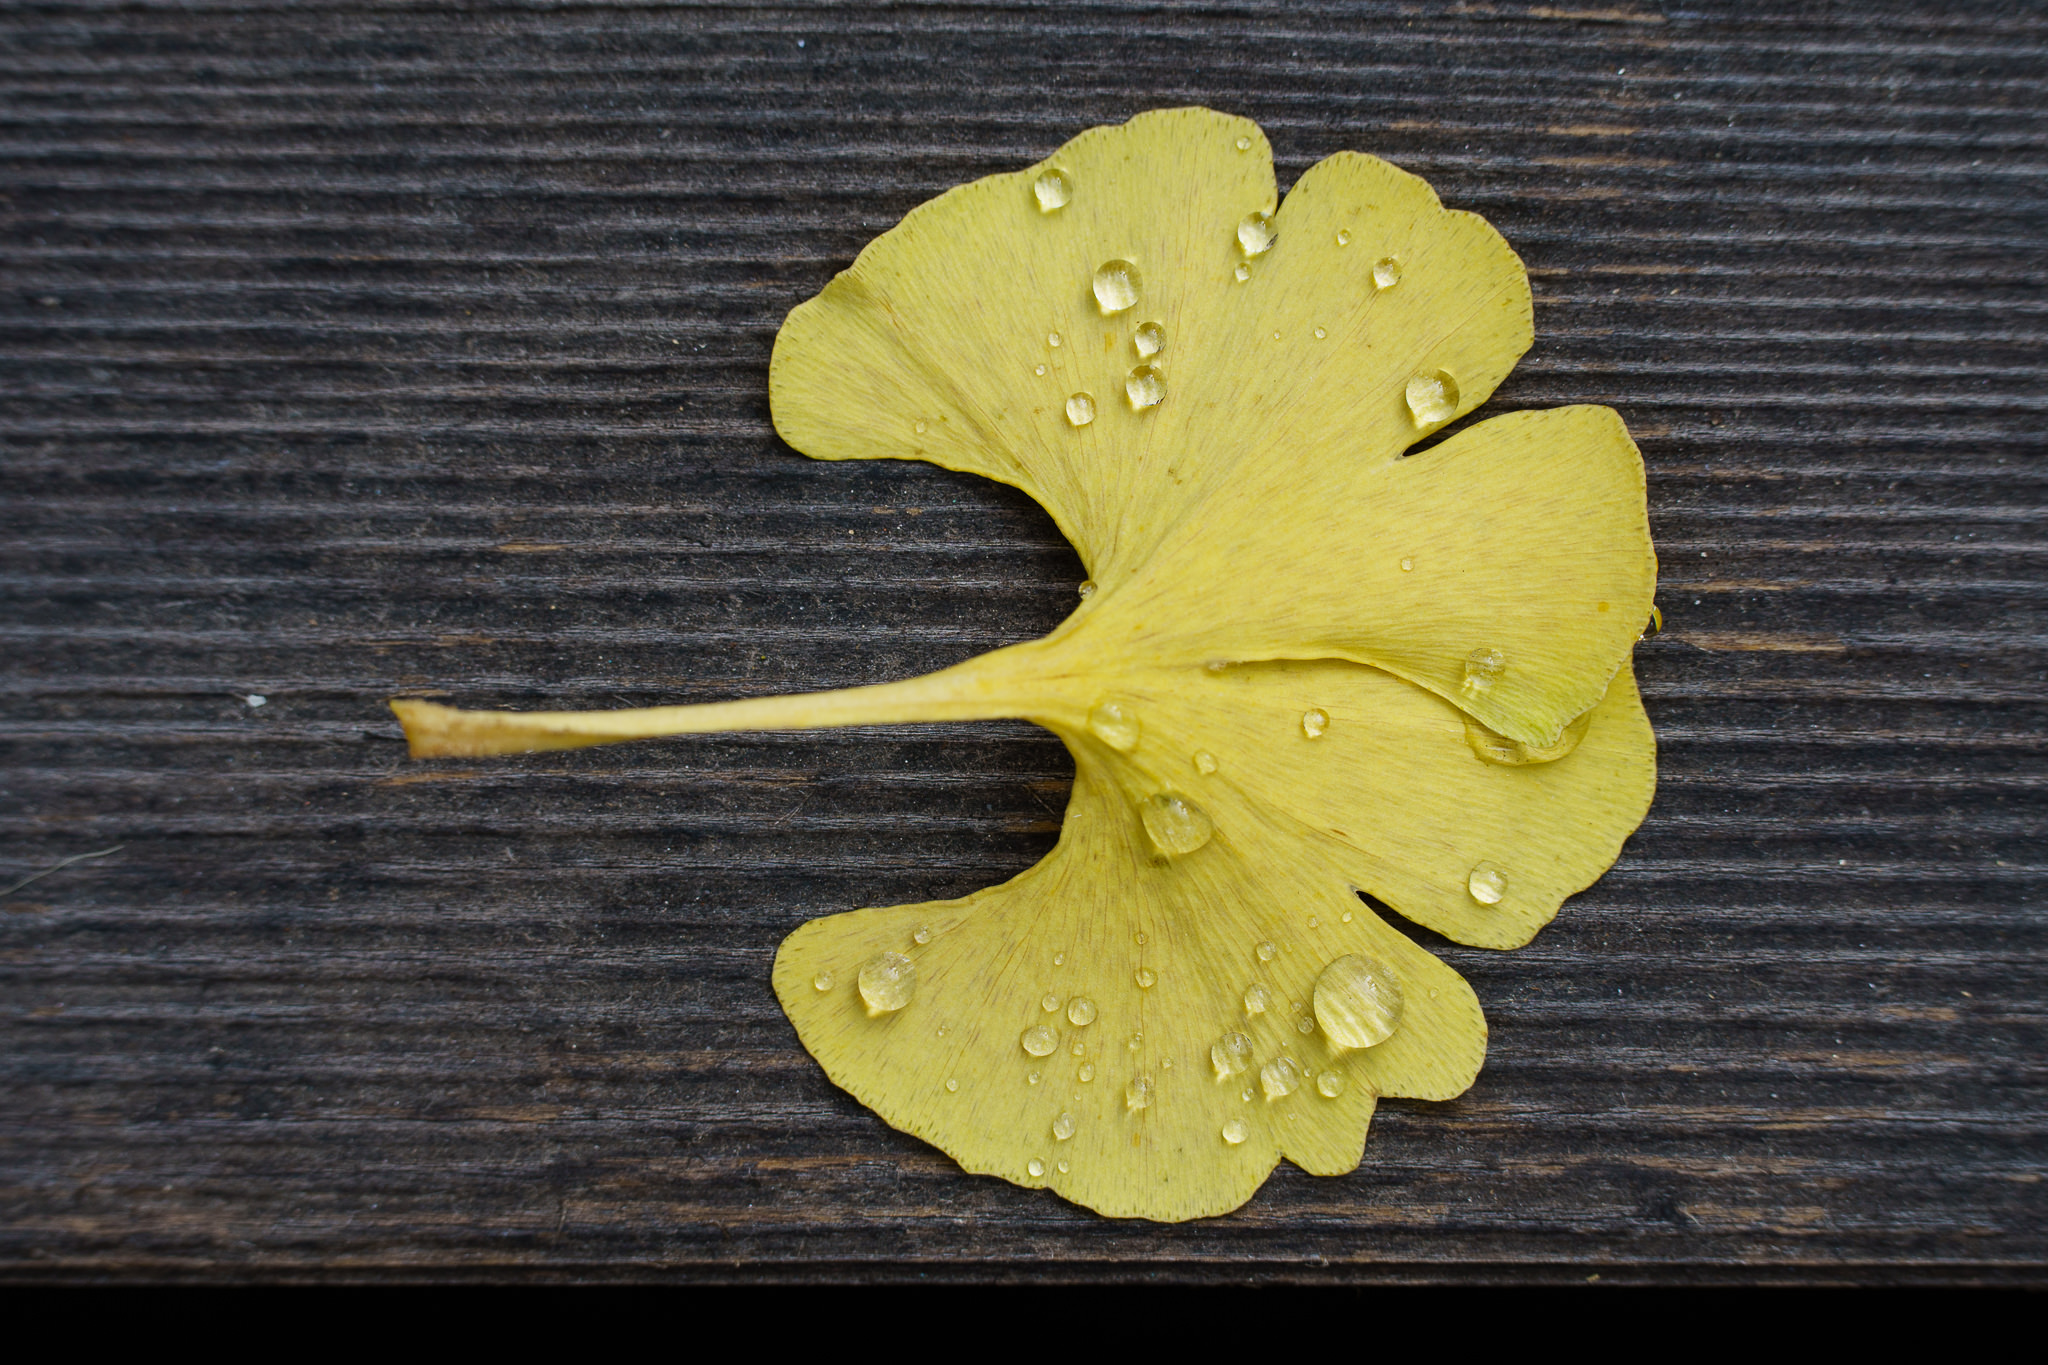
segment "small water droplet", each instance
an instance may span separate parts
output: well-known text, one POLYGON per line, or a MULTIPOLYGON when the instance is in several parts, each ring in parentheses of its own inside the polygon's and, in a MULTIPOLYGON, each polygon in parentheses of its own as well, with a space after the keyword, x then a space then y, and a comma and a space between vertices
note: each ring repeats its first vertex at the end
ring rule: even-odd
POLYGON ((1311 740, 1321 737, 1327 730, 1329 723, 1329 716, 1322 708, 1311 708, 1303 713, 1300 724, 1304 735, 1311 740))
POLYGON ((1072 1138, 1077 1128, 1077 1123, 1073 1115, 1069 1112, 1063 1112, 1052 1122, 1051 1131, 1056 1140, 1064 1141, 1072 1138))
POLYGON ((1346 910, 1340 916, 1342 923, 1351 923, 1353 919, 1353 912, 1346 910))
POLYGON ((1330 962, 1318 977, 1314 990, 1314 1014, 1332 1045, 1340 1049, 1369 1048, 1385 1041, 1396 1030, 1402 1010, 1402 992, 1392 971, 1376 960, 1359 955, 1347 955, 1330 962))
POLYGON ((1041 1159, 1033 1158, 1027 1164, 1027 1172, 1033 1178, 1039 1178, 1044 1175, 1045 1167, 1041 1159))
POLYGON ((902 1009, 909 1003, 916 987, 917 967, 908 957, 892 952, 885 952, 875 956, 861 967, 857 980, 858 990, 871 1014, 887 1013, 902 1009))
POLYGON ((1035 1070, 1028 1073, 1028 1083, 1035 1086, 1041 1082, 1041 1073, 1035 1070))
POLYGON ((1057 1163, 1056 1169, 1063 1174, 1067 1173, 1070 1169, 1069 1163, 1064 1159, 1060 1159, 1057 1163))
POLYGON ((1324 327, 1318 326, 1313 329, 1313 334, 1316 339, 1325 339, 1328 333, 1324 327))
POLYGON ((1214 755, 1205 750, 1197 750, 1193 756, 1193 762, 1198 772, 1204 775, 1214 774, 1218 769, 1218 764, 1214 755))
POLYGON ((1090 999, 1077 996, 1070 1002, 1067 1013, 1070 1023, 1077 1027, 1084 1027, 1093 1022, 1097 1013, 1096 1007, 1090 999))
POLYGON ((1127 1046, 1127 1050, 1132 1051, 1138 1050, 1142 1045, 1144 1036, 1141 1031, 1139 1032, 1134 1032, 1128 1041, 1127 1046))
POLYGON ((1311 1034, 1315 1031, 1316 1025, 1313 1017, 1303 1016, 1296 1019, 1296 1027, 1298 1032, 1305 1035, 1311 1034))
POLYGON ((950 1094, 958 1091, 959 1087, 957 1079, 949 1078, 945 1083, 945 1088, 950 1094))
POLYGON ((1234 277, 1240 283, 1246 282, 1252 277, 1252 271, 1249 263, 1239 263, 1234 270, 1234 277))
POLYGON ((1137 746, 1141 733, 1141 724, 1135 713, 1123 705, 1113 701, 1106 701, 1097 705, 1089 714, 1088 725, 1091 732, 1106 745, 1119 752, 1128 753, 1137 746))
POLYGON ((1341 247, 1348 246, 1351 240, 1351 232, 1347 229, 1339 229, 1335 235, 1336 244, 1341 247))
POLYGON ((1096 412, 1095 401, 1089 393, 1084 391, 1071 394, 1065 405, 1066 418, 1072 426, 1079 428, 1090 424, 1095 420, 1096 412))
POLYGON ((1136 931, 1133 936, 1133 940, 1135 944, 1142 947, 1148 942, 1147 935, 1142 931, 1136 931))
POLYGON ((1166 381, 1163 372, 1156 365, 1142 364, 1131 369, 1127 375, 1125 385, 1128 401, 1134 410, 1143 410, 1158 406, 1166 397, 1166 381))
POLYGON ((1125 1089, 1125 1097, 1127 1108, 1133 1112, 1149 1107, 1154 1089, 1150 1076, 1139 1076, 1128 1083, 1125 1089))
POLYGON ((1432 373, 1415 376, 1406 383, 1405 396, 1414 424, 1419 427, 1433 425, 1449 420, 1457 411, 1459 392, 1455 379, 1446 371, 1439 370, 1432 373))
POLYGON ((1224 1142, 1234 1146, 1242 1143, 1249 1137, 1249 1126, 1243 1119, 1233 1118, 1226 1121, 1221 1128, 1221 1135, 1224 1142))
POLYGON ((1053 168, 1041 173, 1033 182, 1033 193, 1041 213, 1053 213, 1066 206, 1072 195, 1072 184, 1068 176, 1061 170, 1053 168))
POLYGON ((1077 1057, 1085 1055, 1086 1050, 1086 1045, 1084 1041, 1076 1039, 1073 1043, 1070 1049, 1070 1054, 1077 1057))
POLYGON ((1311 929, 1315 929, 1319 927, 1319 919, 1315 916, 1309 916, 1306 921, 1307 927, 1311 929))
POLYGON ((929 926, 921 926, 912 934, 913 940, 916 944, 923 945, 929 943, 933 934, 929 926))
POLYGON ((1212 659, 1205 662, 1203 666, 1206 671, 1213 674, 1219 674, 1226 671, 1230 665, 1228 660, 1218 659, 1212 659))
POLYGON ((924 434, 927 430, 927 424, 921 420, 914 423, 914 429, 917 434, 924 434))
POLYGON ((1405 573, 1413 571, 1414 565, 1413 558, 1405 557, 1399 561, 1399 567, 1401 571, 1405 573))
POLYGON ((1488 694, 1505 671, 1506 663, 1505 657, 1498 649, 1474 649, 1465 660, 1461 689, 1465 695, 1477 698, 1488 694))
POLYGON ((1242 1032, 1233 1032, 1225 1035, 1211 1046, 1210 1054, 1212 1065, 1219 1081, 1244 1072, 1249 1066, 1253 1051, 1253 1040, 1242 1032))
POLYGON ((1392 287, 1398 283, 1401 277, 1401 266, 1397 259, 1390 256, 1379 260, 1373 268, 1373 280, 1377 289, 1384 290, 1392 287))
POLYGON ((829 992, 833 987, 836 981, 831 971, 821 971, 815 975, 813 982, 814 989, 820 992, 829 992))
POLYGON ((1041 1058, 1049 1055, 1056 1050, 1059 1040, 1056 1033, 1051 1027, 1041 1024, 1025 1029, 1020 1037, 1020 1046, 1030 1055, 1041 1058))
POLYGON ((1481 904, 1490 906, 1499 904, 1503 898, 1507 887, 1507 878, 1505 872, 1492 863, 1482 861, 1473 868, 1468 878, 1468 891, 1472 898, 1481 904))
POLYGON ((1240 152, 1247 151, 1251 145, 1251 139, 1247 136, 1240 136, 1236 141, 1235 146, 1240 152))
POLYGON ((1263 941, 1256 945, 1255 952, 1259 960, 1263 962, 1270 962, 1277 953, 1277 946, 1270 941, 1263 941))
POLYGON ((1149 797, 1141 806, 1142 823, 1155 845, 1168 856, 1182 856, 1195 852, 1210 842, 1214 832, 1213 821, 1200 807, 1176 793, 1162 792, 1149 797))
POLYGON ((1092 1064, 1084 1063, 1079 1068, 1077 1074, 1078 1080, 1083 1083, 1091 1082, 1095 1074, 1095 1070, 1092 1064))
POLYGON ((1289 1058, 1282 1056, 1266 1064, 1260 1071, 1260 1085, 1269 1101, 1291 1094, 1300 1082, 1300 1068, 1289 1058))
POLYGON ((1277 330, 1272 333, 1272 340, 1277 341, 1281 340, 1282 335, 1280 331, 1277 330))
POLYGON ((943 1038, 949 1034, 952 1025, 948 1024, 941 1024, 935 1031, 935 1036, 943 1038))
POLYGON ((1653 603, 1650 621, 1650 634, 1661 634, 1664 628, 1664 620, 1660 607, 1653 603))
POLYGON ((1139 296, 1139 279, 1137 268, 1128 260, 1114 259, 1103 263, 1097 268, 1092 279, 1092 290, 1103 315, 1112 315, 1126 311, 1135 305, 1139 296))
POLYGON ((1169 1070, 1173 1068, 1173 1060, 1170 1058, 1162 1058, 1161 1063, 1162 1069, 1169 1070))
POLYGON ((1523 766, 1551 762, 1573 752, 1590 727, 1591 711, 1568 723, 1555 744, 1540 747, 1525 745, 1498 733, 1469 716, 1463 718, 1467 740, 1475 755, 1489 763, 1507 766, 1523 766))
POLYGON ((1054 1012, 1058 1010, 1061 1002, 1059 997, 1049 991, 1041 999, 1041 1008, 1048 1012, 1054 1012))
POLYGON ((1062 952, 1055 954, 1053 959, 1054 965, 1064 965, 1065 954, 1062 952))
POLYGON ((1316 1083, 1318 1092, 1326 1098, 1338 1098, 1344 1091, 1348 1082, 1341 1073, 1325 1070, 1318 1074, 1316 1083))
POLYGON ((1047 338, 1047 343, 1050 348, 1059 348, 1063 343, 1061 335, 1057 331, 1048 333, 1047 338))
POLYGON ((1082 582, 1077 589, 1078 596, 1084 600, 1092 597, 1097 590, 1097 585, 1094 580, 1090 579, 1082 582))
POLYGON ((1034 374, 1041 377, 1047 373, 1047 368, 1045 364, 1041 363, 1034 366, 1034 374))
POLYGON ((1255 211, 1244 216, 1237 227, 1236 234, 1240 247, 1246 255, 1254 257, 1265 253, 1271 249, 1277 240, 1277 233, 1273 225, 1272 215, 1255 211))
POLYGON ((1252 1088, 1246 1087, 1241 1092, 1240 1097, 1242 1102, 1249 1102, 1253 1100, 1255 1092, 1252 1088))
POLYGON ((1247 989, 1243 1001, 1243 1007, 1247 1015, 1252 1016, 1263 1014, 1271 1003, 1271 992, 1262 984, 1254 984, 1247 989))
POLYGON ((1133 975, 1136 985, 1142 989, 1148 989, 1156 983, 1156 977, 1152 969, 1140 966, 1133 975))
POLYGON ((1165 347, 1166 337, 1165 330, 1161 324, 1155 321, 1141 324, 1134 332, 1133 343, 1138 355, 1148 359, 1159 354, 1165 347))

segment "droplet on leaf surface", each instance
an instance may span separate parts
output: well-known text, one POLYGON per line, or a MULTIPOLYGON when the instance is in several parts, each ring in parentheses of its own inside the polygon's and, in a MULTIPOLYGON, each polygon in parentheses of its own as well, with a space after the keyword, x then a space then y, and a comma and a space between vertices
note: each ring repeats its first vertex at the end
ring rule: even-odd
POLYGON ((1165 330, 1159 322, 1147 322, 1140 325, 1133 334, 1133 343, 1139 357, 1149 359, 1157 355, 1164 349, 1166 340, 1165 330))
POLYGON ((1300 724, 1304 735, 1311 740, 1319 738, 1327 731, 1329 724, 1329 714, 1320 708, 1311 708, 1303 713, 1300 724))
POLYGON ((1194 753, 1192 761, 1197 771, 1203 775, 1213 775, 1218 769, 1218 763, 1214 755, 1205 750, 1199 750, 1194 753))
POLYGON ((1106 745, 1120 753, 1128 753, 1137 747, 1141 734, 1141 723, 1134 712, 1123 704, 1106 700, 1093 708, 1088 716, 1088 725, 1091 732, 1106 745))
POLYGON ((1236 280, 1240 283, 1248 282, 1252 275, 1252 270, 1248 263, 1241 262, 1235 266, 1233 273, 1236 280))
POLYGON ((1052 1134, 1056 1140, 1065 1141, 1072 1138, 1077 1129, 1077 1121, 1070 1112, 1062 1112, 1053 1122, 1051 1128, 1052 1134))
POLYGON ((1161 792, 1147 799, 1141 806, 1141 816, 1146 831, 1160 851, 1173 858, 1196 852, 1210 841, 1214 832, 1213 821, 1201 808, 1177 793, 1161 792))
POLYGON ((1317 1077, 1317 1090, 1323 1097, 1333 1099, 1343 1095, 1347 1085, 1346 1078, 1340 1073, 1330 1070, 1324 1070, 1317 1077))
POLYGON ((1233 1118, 1225 1121, 1221 1128, 1221 1136, 1224 1142, 1234 1146, 1242 1143, 1249 1137, 1249 1126, 1243 1119, 1233 1118))
POLYGON ((1085 1027, 1094 1021, 1098 1012, 1095 1005, 1089 998, 1077 996, 1070 1002, 1067 1013, 1070 1023, 1077 1027, 1085 1027))
POLYGON ((1065 405, 1066 418, 1073 427, 1086 427, 1095 420, 1096 406, 1093 398, 1089 393, 1082 391, 1071 395, 1065 405))
POLYGON ((1066 206, 1072 196, 1072 182, 1062 170, 1054 168, 1043 172, 1033 181, 1033 193, 1041 213, 1052 213, 1066 206))
POLYGON ((1127 1084, 1125 1094, 1127 1108, 1133 1112, 1147 1108, 1151 1103, 1154 1087, 1152 1079, 1147 1076, 1139 1076, 1127 1084))
POLYGON ((902 1010, 910 1001, 916 989, 917 967, 908 957, 892 952, 884 952, 868 960, 859 971, 857 982, 858 991, 871 1014, 882 1014, 902 1010))
POLYGON ((1333 1045, 1346 1050, 1374 1047, 1393 1035, 1404 1007, 1401 990, 1391 970, 1377 960, 1360 955, 1345 955, 1327 964, 1314 987, 1314 1012, 1317 1021, 1333 1045))
POLYGON ((1243 1007, 1247 1015, 1254 1016, 1264 1014, 1271 1002, 1271 994, 1268 988, 1262 984, 1255 984, 1247 988, 1243 1000, 1243 1007))
POLYGON ((1289 1058, 1282 1056, 1264 1065, 1260 1072, 1260 1085, 1268 1100, 1279 1099, 1292 1093, 1300 1081, 1300 1068, 1289 1058))
POLYGON ((1507 887, 1507 877, 1505 872, 1490 862, 1481 862, 1473 868, 1468 878, 1468 891, 1472 898, 1481 904, 1490 906, 1499 904, 1504 897, 1507 887))
POLYGON ((1456 413, 1460 393, 1455 380, 1447 371, 1438 370, 1410 378, 1405 389, 1405 396, 1414 424, 1419 427, 1434 425, 1446 421, 1456 413))
POLYGON ((1055 1051, 1058 1045, 1058 1035, 1048 1026, 1041 1024, 1025 1029, 1020 1037, 1020 1044, 1024 1051, 1033 1056, 1043 1058, 1055 1051))
POLYGON ((1131 369, 1126 377, 1125 386, 1128 400, 1133 409, 1142 410, 1158 406, 1166 397, 1166 383, 1164 373, 1158 366, 1142 364, 1131 369))
POLYGON ((1112 315, 1126 311, 1135 306, 1139 296, 1139 280, 1136 266, 1127 260, 1113 259, 1097 267, 1092 280, 1092 290, 1103 315, 1112 315))
POLYGON ((1377 262, 1373 268, 1373 278, 1376 288, 1380 290, 1388 289, 1399 283, 1401 276, 1401 266, 1395 257, 1386 257, 1377 262))
POLYGON ((1252 1058, 1254 1044, 1249 1036, 1241 1032, 1233 1032, 1225 1035, 1212 1046, 1210 1054, 1213 1067, 1219 1081, 1241 1073, 1248 1069, 1252 1058))
POLYGON ((1478 698, 1489 694, 1506 670, 1505 655, 1498 649, 1482 648, 1473 650, 1465 659, 1461 690, 1467 696, 1478 698))
POLYGON ((836 982, 832 973, 828 971, 819 971, 813 979, 814 989, 820 992, 826 992, 831 990, 836 982))
POLYGON ((1247 256, 1258 256, 1270 250, 1276 242, 1276 234, 1271 215, 1263 212, 1252 212, 1242 218, 1237 227, 1236 234, 1240 247, 1247 256))

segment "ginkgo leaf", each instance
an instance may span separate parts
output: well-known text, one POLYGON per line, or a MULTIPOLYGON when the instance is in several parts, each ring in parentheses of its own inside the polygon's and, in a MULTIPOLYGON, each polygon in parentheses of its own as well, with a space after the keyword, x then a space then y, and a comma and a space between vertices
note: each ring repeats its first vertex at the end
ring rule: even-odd
POLYGON ((1236 1208, 1283 1157, 1319 1175, 1355 1167, 1377 1097, 1451 1098, 1470 1085, 1485 1055, 1486 1023, 1470 987, 1358 897, 1359 891, 1461 943, 1521 945, 1614 861, 1654 791, 1654 741, 1627 662, 1655 589, 1641 459, 1614 412, 1584 406, 1495 417, 1405 459, 1408 446, 1484 401, 1531 341, 1529 295, 1520 262, 1483 220, 1443 209, 1425 183, 1373 158, 1346 154, 1318 163, 1276 208, 1269 149, 1254 125, 1203 110, 1168 110, 1083 134, 1039 166, 962 187, 915 211, 784 324, 769 376, 776 427, 800 451, 823 458, 917 457, 1017 484, 1047 507, 1084 556, 1095 587, 1058 631, 919 679, 823 694, 605 713, 496 713, 394 701, 416 754, 488 754, 719 730, 1023 717, 1059 733, 1077 768, 1059 845, 1023 876, 959 901, 856 911, 805 924, 778 953, 774 985, 801 1038, 831 1077, 889 1121, 982 1170, 1121 1216, 1179 1220, 1236 1208))

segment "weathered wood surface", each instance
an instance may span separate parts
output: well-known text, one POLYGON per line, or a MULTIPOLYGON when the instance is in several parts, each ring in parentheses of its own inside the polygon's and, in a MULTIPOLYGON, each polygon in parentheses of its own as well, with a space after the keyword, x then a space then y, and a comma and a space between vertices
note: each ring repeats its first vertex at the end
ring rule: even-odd
POLYGON ((2013 3, 1597 10, 1264 3, 1193 8, 301 6, 9 3, 0 12, 2 878, 118 844, 7 896, 0 920, 0 1272, 17 1278, 367 1276, 845 1278, 888 1275, 1400 1279, 2041 1280, 2044 1266, 2044 386, 2048 16, 2013 3), (911 206, 963 180, 1029 163, 1084 126, 1191 101, 1251 114, 1272 133, 1284 182, 1338 148, 1382 153, 1496 223, 1531 266, 1539 339, 1493 410, 1594 400, 1619 407, 1646 451, 1669 631, 1638 651, 1663 760, 1659 800, 1618 867, 1525 951, 1499 955, 1430 941, 1476 984, 1495 1031, 1488 1070, 1458 1103, 1384 1105, 1357 1174, 1316 1180, 1284 1167, 1239 1215, 1182 1227, 1120 1224, 958 1169, 838 1093, 800 1049, 767 986, 775 944, 801 920, 855 906, 960 894, 1020 871, 1049 848, 1070 768, 1057 742, 1024 725, 699 740, 483 765, 409 763, 381 700, 400 687, 518 706, 704 699, 898 678, 1048 630, 1071 604, 1079 566, 1046 517, 1012 490, 912 464, 818 465, 778 444, 766 418, 765 365, 780 318, 911 206))

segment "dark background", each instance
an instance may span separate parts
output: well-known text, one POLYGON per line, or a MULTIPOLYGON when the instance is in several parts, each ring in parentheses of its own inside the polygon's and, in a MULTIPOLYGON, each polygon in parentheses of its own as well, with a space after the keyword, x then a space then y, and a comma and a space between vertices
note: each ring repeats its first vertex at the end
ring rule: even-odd
POLYGON ((0 4, 0 885, 71 855, 119 846, 0 898, 0 1273, 13 1279, 358 1277, 1504 1279, 2044 1281, 2044 706, 2043 342, 2048 339, 2048 14, 2016 3, 1565 8, 1314 4, 1018 6, 223 4, 0 4), (807 917, 970 891, 1018 872, 1049 849, 1071 769, 1057 741, 1022 724, 693 740, 492 763, 409 763, 383 698, 433 688, 474 704, 598 706, 717 698, 899 678, 1049 630, 1073 603, 1080 566, 1045 515, 1013 490, 914 464, 813 464, 773 437, 764 374, 779 320, 913 205, 967 179, 1028 165, 1086 126, 1184 102, 1249 114, 1270 132, 1283 185, 1339 148, 1383 154, 1497 225, 1531 268, 1538 341, 1486 412, 1584 401, 1617 406, 1645 451, 1668 631, 1637 651, 1662 757, 1659 799, 1615 870, 1523 951, 1498 955, 1421 936, 1474 981, 1494 1027, 1489 1067, 1459 1102, 1383 1104, 1356 1174, 1316 1180, 1284 1166, 1238 1215, 1175 1227, 1116 1222, 958 1168, 839 1093, 801 1050, 768 989, 775 944, 807 917))

